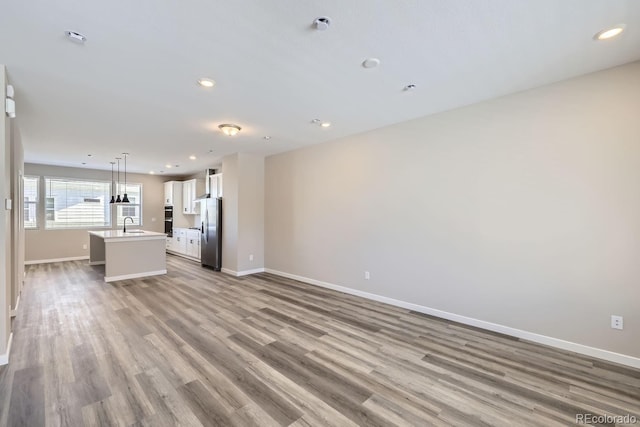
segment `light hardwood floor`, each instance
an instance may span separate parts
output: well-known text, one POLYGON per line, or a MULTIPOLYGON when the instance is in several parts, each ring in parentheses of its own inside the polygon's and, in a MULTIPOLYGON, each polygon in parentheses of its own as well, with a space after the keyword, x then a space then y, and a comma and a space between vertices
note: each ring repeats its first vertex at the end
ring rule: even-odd
POLYGON ((640 371, 549 348, 267 274, 236 278, 201 268, 198 264, 172 256, 168 258, 169 275, 104 284, 99 267, 91 267, 81 261, 30 266, 16 322, 10 364, 0 369, 0 425, 33 427, 98 425, 195 426, 329 426, 448 425, 561 426, 573 424, 577 413, 635 415, 640 419, 640 371))

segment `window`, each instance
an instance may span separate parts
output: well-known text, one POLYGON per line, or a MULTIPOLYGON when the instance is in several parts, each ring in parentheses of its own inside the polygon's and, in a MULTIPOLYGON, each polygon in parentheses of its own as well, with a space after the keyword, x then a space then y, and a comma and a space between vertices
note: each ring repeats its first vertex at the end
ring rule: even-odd
POLYGON ((33 177, 25 176, 23 179, 24 207, 24 229, 33 229, 37 228, 38 197, 39 177, 33 177))
POLYGON ((125 188, 125 184, 120 184, 119 188, 120 190, 118 194, 122 196, 126 193, 130 202, 129 204, 121 205, 117 205, 117 217, 116 224, 121 227, 124 223, 124 218, 129 217, 133 218, 133 224, 129 221, 127 221, 127 225, 131 224, 133 225, 142 226, 142 206, 141 202, 142 198, 142 184, 132 184, 128 183, 125 188))
POLYGON ((45 228, 52 229, 107 227, 111 226, 111 220, 109 203, 110 197, 110 183, 103 181, 88 181, 64 178, 45 178, 45 228))

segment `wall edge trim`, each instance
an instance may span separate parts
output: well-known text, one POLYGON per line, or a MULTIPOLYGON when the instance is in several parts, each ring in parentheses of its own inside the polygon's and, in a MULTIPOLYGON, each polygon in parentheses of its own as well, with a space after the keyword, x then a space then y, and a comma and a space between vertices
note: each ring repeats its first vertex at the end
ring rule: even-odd
POLYGON ((145 277, 150 276, 160 275, 167 274, 167 269, 152 271, 148 272, 136 273, 114 276, 105 276, 104 279, 105 282, 110 282, 122 280, 132 279, 145 277))
POLYGON ((14 317, 17 315, 17 311, 19 307, 20 300, 21 294, 19 294, 16 300, 16 304, 14 308, 12 309, 10 313, 10 317, 14 317))
POLYGON ((253 274, 262 273, 266 271, 265 268, 261 267, 262 268, 258 268, 249 270, 237 271, 225 268, 221 268, 221 272, 237 277, 240 277, 253 274))
POLYGON ((8 344, 7 345, 7 349, 6 353, 0 355, 0 366, 9 364, 9 359, 11 348, 13 336, 13 332, 11 332, 9 336, 8 344))
POLYGON ((53 259, 33 260, 25 261, 25 265, 43 264, 48 263, 62 262, 80 260, 88 260, 90 256, 76 256, 78 257, 57 258, 53 259))

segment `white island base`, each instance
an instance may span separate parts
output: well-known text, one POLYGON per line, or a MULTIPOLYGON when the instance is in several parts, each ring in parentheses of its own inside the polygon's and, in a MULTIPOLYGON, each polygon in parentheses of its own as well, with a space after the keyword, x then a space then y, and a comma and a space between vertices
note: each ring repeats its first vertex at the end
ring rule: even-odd
POLYGON ((149 276, 166 274, 166 234, 147 231, 135 230, 126 233, 118 230, 108 230, 104 231, 89 231, 90 237, 90 265, 105 265, 105 282, 137 278, 149 276))

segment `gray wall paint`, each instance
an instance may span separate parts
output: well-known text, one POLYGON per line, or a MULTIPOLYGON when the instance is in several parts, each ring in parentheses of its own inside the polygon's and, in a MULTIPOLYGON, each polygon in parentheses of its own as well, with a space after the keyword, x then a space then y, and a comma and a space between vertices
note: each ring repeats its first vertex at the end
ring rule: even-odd
POLYGON ((640 358, 640 263, 638 257, 640 246, 640 63, 635 63, 460 109, 391 126, 371 132, 270 157, 266 161, 266 267, 465 316, 640 358), (610 330, 610 314, 624 315, 625 331, 610 330), (364 280, 364 270, 371 271, 371 280, 364 280))
POLYGON ((241 272, 264 267, 264 157, 241 153, 223 158, 222 172, 223 176, 223 252, 222 265, 224 269, 234 272, 241 272), (248 259, 252 253, 254 257, 253 262, 248 259))
POLYGON ((223 225, 222 230, 222 268, 233 271, 237 271, 237 251, 238 229, 238 166, 238 154, 234 154, 223 158, 223 164, 222 168, 223 178, 222 221, 223 225))
MULTIPOLYGON (((0 231, 0 355, 4 355, 7 351, 8 340, 10 333, 11 276, 12 257, 11 248, 11 213, 4 208, 5 199, 10 198, 11 190, 11 182, 10 139, 9 118, 3 113, 0 118, 0 231)), ((0 99, 5 100, 7 79, 5 66, 0 64, 0 99)))
MULTIPOLYGON (((88 246, 89 240, 87 230, 83 229, 73 230, 44 230, 44 211, 42 201, 38 209, 39 230, 26 230, 25 234, 26 246, 26 261, 44 260, 88 256, 88 249, 83 249, 83 244, 88 246)), ((143 225, 139 227, 127 227, 159 232, 164 232, 164 183, 166 177, 142 174, 129 173, 127 181, 133 183, 141 183, 143 187, 143 225)), ((88 179, 111 180, 111 171, 78 168, 74 168, 35 164, 25 164, 25 176, 43 176, 88 179)), ((40 190, 40 201, 44 200, 44 188, 40 190)), ((118 228, 114 223, 111 228, 118 228)))
POLYGON ((21 292, 24 280, 25 239, 24 226, 24 210, 20 208, 24 203, 23 184, 22 180, 24 168, 24 153, 19 130, 16 124, 15 120, 10 120, 10 127, 11 153, 11 197, 16 208, 11 211, 12 231, 11 235, 12 243, 12 255, 11 300, 11 306, 15 311, 18 298, 21 292))
MULTIPOLYGON (((238 228, 237 271, 245 271, 264 267, 264 157, 241 153, 239 159, 240 170, 238 192, 238 228), (249 260, 252 253, 253 261, 249 260)), ((225 179, 223 175, 223 184, 225 179)))

